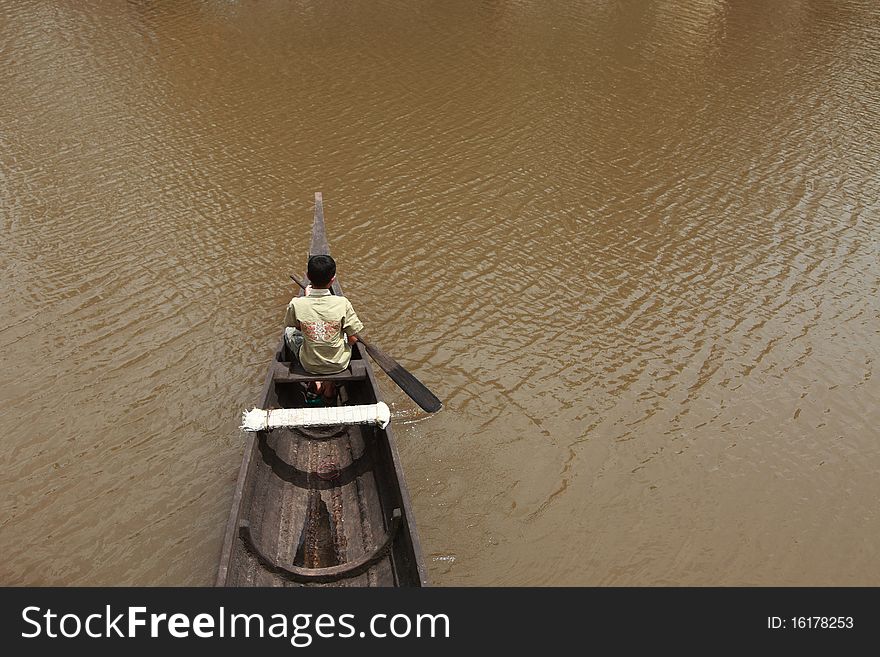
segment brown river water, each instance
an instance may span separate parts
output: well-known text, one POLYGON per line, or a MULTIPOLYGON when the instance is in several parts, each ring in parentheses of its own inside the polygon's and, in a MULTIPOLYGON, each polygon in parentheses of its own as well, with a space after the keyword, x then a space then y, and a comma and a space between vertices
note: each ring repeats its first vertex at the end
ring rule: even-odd
POLYGON ((25 2, 0 0, 0 503, 0 583, 38 585, 207 585, 213 582, 244 441, 238 429, 241 411, 255 404, 292 289, 286 274, 304 269, 315 191, 323 191, 329 237, 347 293, 373 338, 445 400, 444 411, 428 417, 383 377, 431 580, 436 585, 880 585, 880 381, 874 374, 880 340, 880 7, 874 0, 704 1, 507 1, 25 2))

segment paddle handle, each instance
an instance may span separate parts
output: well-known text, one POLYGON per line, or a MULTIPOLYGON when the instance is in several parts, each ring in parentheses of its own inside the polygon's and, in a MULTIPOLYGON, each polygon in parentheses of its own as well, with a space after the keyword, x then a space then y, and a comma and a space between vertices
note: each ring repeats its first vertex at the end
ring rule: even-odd
POLYGON ((297 283, 304 291, 306 290, 307 286, 303 281, 296 276, 292 274, 291 273, 290 277, 293 281, 297 283))

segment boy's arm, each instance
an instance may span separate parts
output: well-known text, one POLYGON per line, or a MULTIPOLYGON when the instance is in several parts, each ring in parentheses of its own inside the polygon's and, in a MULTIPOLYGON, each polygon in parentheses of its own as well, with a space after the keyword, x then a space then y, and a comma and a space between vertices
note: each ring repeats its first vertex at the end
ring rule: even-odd
POLYGON ((357 316, 350 302, 347 302, 345 314, 343 322, 343 327, 347 335, 350 344, 354 344, 362 335, 366 340, 366 334, 364 331, 364 326, 357 316))
POLYGON ((296 317, 295 306, 293 301, 291 301, 288 306, 286 311, 284 323, 285 328, 290 327, 294 327, 299 330, 301 330, 301 325, 299 321, 296 317))
MULTIPOLYGON (((298 330, 303 330, 300 322, 295 316, 295 307, 294 300, 291 301, 288 307, 288 314, 285 319, 285 327, 290 326, 294 326, 298 330), (292 320, 292 324, 287 324, 288 316, 292 320)), ((308 297, 312 289, 311 283, 306 286, 302 297, 308 297)))

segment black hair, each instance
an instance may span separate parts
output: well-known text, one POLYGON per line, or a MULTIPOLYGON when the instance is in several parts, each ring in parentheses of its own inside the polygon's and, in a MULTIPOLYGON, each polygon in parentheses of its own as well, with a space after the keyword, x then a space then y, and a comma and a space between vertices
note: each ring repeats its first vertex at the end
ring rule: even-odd
POLYGON ((309 258, 307 271, 308 277, 313 286, 322 287, 328 285, 336 273, 336 264, 333 258, 328 255, 316 255, 309 258))

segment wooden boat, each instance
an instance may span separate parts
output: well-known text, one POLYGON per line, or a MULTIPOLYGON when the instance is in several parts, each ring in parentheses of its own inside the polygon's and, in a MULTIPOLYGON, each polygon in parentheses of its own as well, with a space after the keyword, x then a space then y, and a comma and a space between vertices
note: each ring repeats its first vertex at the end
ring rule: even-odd
MULTIPOLYGON (((411 505, 391 427, 361 424, 277 429, 249 433, 226 531, 216 582, 217 586, 427 586, 426 574, 411 505)), ((382 400, 373 369, 361 344, 354 345, 350 367, 339 375, 310 375, 298 365, 290 367, 283 339, 271 363, 258 407, 263 409, 304 407, 306 382, 317 379, 337 381, 339 404, 374 404, 382 400)), ((322 196, 316 192, 314 218, 309 255, 330 254, 325 234, 322 196)), ((337 281, 331 291, 342 293, 337 281)))

